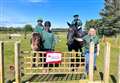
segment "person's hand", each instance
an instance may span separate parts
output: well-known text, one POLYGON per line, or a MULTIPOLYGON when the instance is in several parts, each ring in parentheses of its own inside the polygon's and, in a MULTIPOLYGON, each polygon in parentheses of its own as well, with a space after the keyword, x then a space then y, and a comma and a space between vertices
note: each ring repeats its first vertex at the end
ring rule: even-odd
POLYGON ((99 52, 97 52, 97 56, 99 56, 99 52))

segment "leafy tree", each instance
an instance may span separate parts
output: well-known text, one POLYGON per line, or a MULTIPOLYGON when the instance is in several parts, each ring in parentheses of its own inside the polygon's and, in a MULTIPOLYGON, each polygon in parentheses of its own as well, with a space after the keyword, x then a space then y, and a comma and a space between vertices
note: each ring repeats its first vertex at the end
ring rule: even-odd
POLYGON ((104 7, 100 13, 100 14, 102 18, 103 23, 103 27, 102 28, 108 29, 112 29, 114 31, 119 32, 120 30, 120 0, 105 0, 105 6, 104 7))
POLYGON ((24 32, 25 38, 24 36, 25 40, 28 32, 32 32, 33 30, 32 26, 30 24, 26 24, 24 27, 24 29, 23 29, 25 33, 24 32))
POLYGON ((93 28, 98 29, 102 26, 102 20, 101 19, 97 19, 93 20, 93 19, 89 21, 86 21, 85 28, 86 32, 87 30, 88 32, 89 28, 93 28))
POLYGON ((28 24, 27 23, 24 27, 24 31, 27 32, 31 32, 33 30, 32 25, 28 24))

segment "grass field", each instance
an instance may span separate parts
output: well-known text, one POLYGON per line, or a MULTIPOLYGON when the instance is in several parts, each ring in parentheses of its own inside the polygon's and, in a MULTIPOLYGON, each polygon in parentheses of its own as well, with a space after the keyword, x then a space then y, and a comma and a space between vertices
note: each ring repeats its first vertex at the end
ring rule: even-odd
MULTIPOLYGON (((14 45, 15 41, 20 41, 21 43, 21 50, 24 51, 29 51, 31 50, 30 45, 30 34, 28 34, 27 39, 24 39, 24 35, 20 37, 15 37, 11 39, 10 38, 9 40, 7 35, 2 33, 2 35, 0 32, 0 41, 4 41, 5 43, 4 42, 5 48, 5 65, 4 63, 5 67, 5 80, 8 79, 13 79, 14 77, 14 75, 11 75, 9 71, 9 67, 10 65, 14 65, 14 45)), ((120 48, 117 47, 120 47, 120 36, 116 37, 118 38, 110 37, 112 38, 107 38, 107 39, 111 44, 111 54, 110 69, 110 83, 117 83, 117 75, 118 63, 117 65, 118 61, 118 55, 120 55, 120 48)), ((96 73, 95 71, 95 75, 94 78, 95 80, 99 80, 102 78, 99 76, 102 76, 104 67, 104 45, 106 45, 102 42, 100 42, 100 54, 97 58, 97 65, 98 69, 96 73)), ((57 33, 57 34, 59 41, 56 45, 55 50, 60 52, 63 51, 67 51, 66 40, 66 33, 57 33)), ((77 81, 75 81, 75 83, 79 82, 77 81)), ((62 81, 60 82, 62 83, 62 81)))

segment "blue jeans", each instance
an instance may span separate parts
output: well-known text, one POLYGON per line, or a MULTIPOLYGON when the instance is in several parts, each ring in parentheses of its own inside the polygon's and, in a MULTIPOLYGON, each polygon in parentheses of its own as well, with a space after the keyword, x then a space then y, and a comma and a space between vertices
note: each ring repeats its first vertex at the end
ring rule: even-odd
MULTIPOLYGON (((86 52, 85 50, 85 55, 86 63, 86 67, 85 72, 87 72, 88 74, 89 70, 89 54, 90 54, 88 50, 86 52)), ((95 50, 94 55, 94 69, 96 66, 96 58, 97 54, 95 50)))

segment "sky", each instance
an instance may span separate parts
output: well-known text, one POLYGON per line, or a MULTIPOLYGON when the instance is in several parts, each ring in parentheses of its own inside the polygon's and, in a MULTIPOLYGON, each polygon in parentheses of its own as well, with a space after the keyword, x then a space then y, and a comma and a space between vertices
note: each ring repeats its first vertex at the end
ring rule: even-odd
POLYGON ((0 0, 0 26, 8 26, 21 27, 25 25, 26 24, 31 24, 34 28, 36 24, 36 20, 40 17, 43 18, 44 21, 51 21, 53 29, 54 28, 64 28, 68 27, 66 23, 67 21, 70 22, 73 20, 73 15, 75 14, 79 14, 80 16, 80 18, 82 21, 84 25, 87 20, 100 18, 100 17, 99 13, 104 6, 104 0, 0 0))

